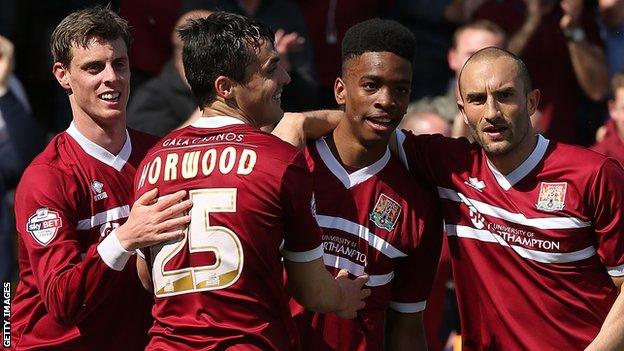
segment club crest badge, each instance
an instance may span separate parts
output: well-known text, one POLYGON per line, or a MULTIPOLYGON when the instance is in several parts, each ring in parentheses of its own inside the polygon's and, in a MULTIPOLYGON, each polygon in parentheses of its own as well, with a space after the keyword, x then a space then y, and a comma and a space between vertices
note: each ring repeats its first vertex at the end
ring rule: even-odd
POLYGON ((385 230, 390 231, 392 230, 398 221, 401 211, 401 207, 397 202, 385 195, 381 194, 378 199, 375 205, 373 210, 369 216, 370 220, 378 227, 385 230))
POLYGON ((33 215, 29 217, 28 223, 26 225, 26 229, 33 237, 36 241, 45 246, 54 238, 58 231, 58 229, 62 227, 62 220, 59 215, 58 212, 50 210, 47 208, 39 208, 33 215))
POLYGON ((540 187, 540 191, 537 203, 536 205, 537 209, 545 211, 559 211, 563 209, 565 205, 565 199, 567 188, 567 182, 562 182, 550 183, 542 182, 540 187))
POLYGON ((94 201, 98 201, 104 199, 108 197, 106 192, 104 191, 103 190, 104 185, 100 182, 96 180, 91 183, 91 190, 93 194, 94 198, 94 201))

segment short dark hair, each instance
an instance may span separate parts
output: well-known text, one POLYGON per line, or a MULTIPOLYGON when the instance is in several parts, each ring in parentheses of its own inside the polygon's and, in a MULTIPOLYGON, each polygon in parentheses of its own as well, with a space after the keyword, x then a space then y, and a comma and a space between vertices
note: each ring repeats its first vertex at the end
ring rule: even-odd
POLYGON ((475 52, 466 62, 461 70, 458 78, 458 82, 460 89, 460 95, 461 93, 461 78, 464 70, 471 62, 486 59, 495 59, 501 57, 505 57, 511 59, 516 64, 519 75, 523 81, 526 94, 532 90, 532 83, 528 69, 522 60, 516 55, 505 49, 493 47, 487 47, 475 52))
POLYGON ((71 50, 72 46, 80 46, 84 48, 88 47, 90 41, 94 38, 109 40, 123 39, 129 51, 132 43, 132 39, 127 21, 122 18, 108 7, 98 6, 93 7, 80 10, 73 12, 62 20, 52 33, 50 44, 52 54, 55 62, 60 62, 64 67, 68 67, 72 58, 71 50))
POLYGON ((364 21, 356 24, 348 29, 342 42, 342 60, 343 68, 346 61, 367 52, 391 52, 413 63, 415 54, 416 42, 414 35, 410 30, 397 22, 392 20, 385 20, 376 18, 364 21))
POLYGON ((179 31, 183 44, 183 61, 186 78, 200 107, 206 106, 215 99, 214 81, 221 75, 226 76, 240 84, 245 84, 250 78, 246 68, 258 60, 257 55, 266 41, 274 45, 274 34, 269 27, 258 21, 240 15, 223 12, 216 12, 206 18, 193 19, 188 21, 179 31))

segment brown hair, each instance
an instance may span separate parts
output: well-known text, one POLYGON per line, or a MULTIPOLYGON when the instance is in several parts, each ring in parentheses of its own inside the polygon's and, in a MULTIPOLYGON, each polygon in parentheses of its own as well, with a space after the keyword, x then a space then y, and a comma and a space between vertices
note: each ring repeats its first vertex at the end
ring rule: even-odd
POLYGON ((108 7, 98 6, 93 7, 73 12, 62 20, 52 33, 50 45, 52 54, 55 62, 60 62, 63 66, 67 67, 72 60, 71 50, 72 46, 81 46, 86 49, 90 41, 94 38, 109 40, 123 39, 129 51, 132 40, 128 23, 108 7))
POLYGON ((619 71, 614 74, 614 75, 611 80, 611 92, 613 96, 615 96, 617 89, 624 88, 624 71, 619 71))
POLYGON ((497 24, 489 20, 481 19, 463 25, 456 29, 453 35, 453 47, 456 48, 458 39, 462 32, 468 29, 482 30, 490 32, 501 37, 504 45, 506 44, 507 38, 506 32, 497 24))

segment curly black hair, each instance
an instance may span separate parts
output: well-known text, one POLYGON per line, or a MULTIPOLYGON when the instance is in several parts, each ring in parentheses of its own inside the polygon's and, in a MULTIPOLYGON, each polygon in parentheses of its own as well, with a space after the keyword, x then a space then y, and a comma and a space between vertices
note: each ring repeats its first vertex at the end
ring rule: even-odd
POLYGON ((364 21, 357 24, 348 29, 342 43, 342 60, 343 66, 346 61, 367 52, 391 52, 411 62, 414 61, 416 42, 415 38, 411 31, 396 21, 379 19, 377 18, 364 21))

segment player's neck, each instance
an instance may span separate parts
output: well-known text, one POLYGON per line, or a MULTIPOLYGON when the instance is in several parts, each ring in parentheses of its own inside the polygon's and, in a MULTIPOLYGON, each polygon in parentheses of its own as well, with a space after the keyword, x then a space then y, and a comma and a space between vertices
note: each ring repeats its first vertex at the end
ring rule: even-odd
POLYGON ((487 155, 491 165, 502 174, 505 175, 509 174, 522 164, 532 153, 537 145, 538 138, 536 134, 529 132, 525 138, 515 147, 509 152, 503 155, 487 155))
POLYGON ((229 116, 240 120, 247 124, 260 128, 254 120, 249 118, 239 109, 217 99, 208 106, 204 107, 202 115, 204 117, 229 116))
POLYGON ((125 118, 117 120, 100 122, 94 120, 86 116, 81 116, 74 113, 73 121, 76 128, 81 134, 89 140, 110 152, 111 154, 116 155, 121 151, 126 141, 126 133, 125 118))
POLYGON ((330 149, 336 158, 340 162, 344 165, 354 168, 361 168, 369 166, 379 160, 385 154, 387 147, 387 142, 382 141, 374 143, 370 143, 365 145, 358 140, 349 129, 347 123, 340 123, 333 133, 328 137, 327 142, 330 149))

